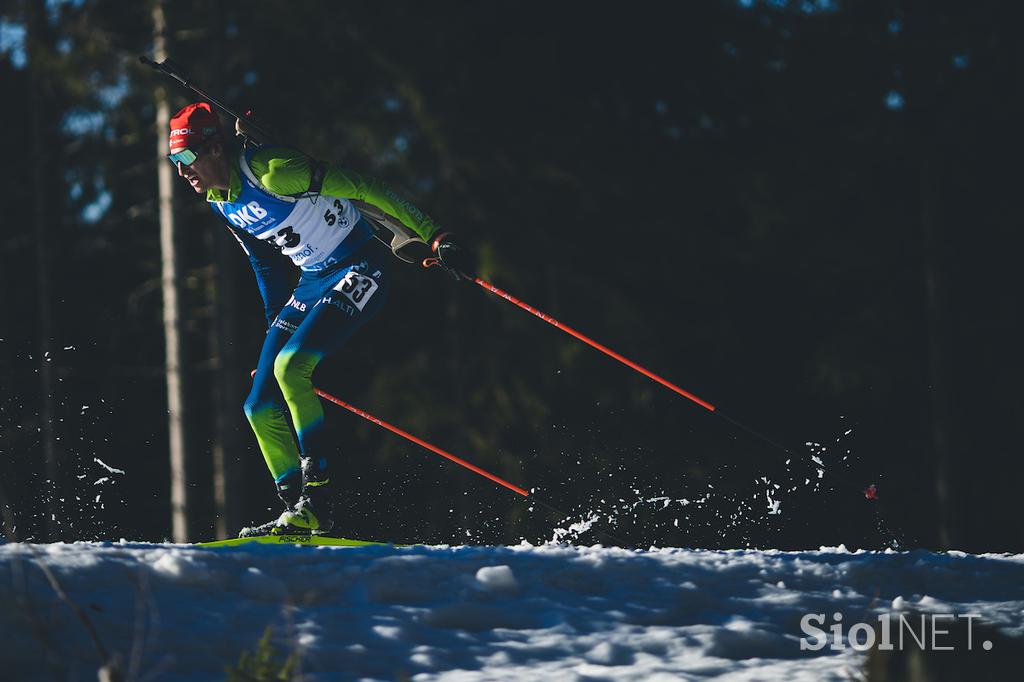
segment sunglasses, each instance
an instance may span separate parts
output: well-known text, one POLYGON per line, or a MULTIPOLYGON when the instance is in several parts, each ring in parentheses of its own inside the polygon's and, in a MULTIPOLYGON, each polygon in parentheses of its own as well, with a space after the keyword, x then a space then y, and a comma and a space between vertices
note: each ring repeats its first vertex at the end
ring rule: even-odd
POLYGON ((198 157, 195 151, 187 148, 178 152, 172 153, 167 155, 167 159, 176 167, 179 163, 185 166, 190 166, 198 157))

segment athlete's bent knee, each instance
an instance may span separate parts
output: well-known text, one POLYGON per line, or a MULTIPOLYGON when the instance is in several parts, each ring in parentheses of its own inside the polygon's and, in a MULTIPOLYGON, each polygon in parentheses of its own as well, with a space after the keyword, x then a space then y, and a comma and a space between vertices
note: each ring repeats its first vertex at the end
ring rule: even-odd
POLYGON ((243 411, 247 418, 251 421, 254 416, 257 412, 261 401, 260 400, 257 391, 253 390, 248 396, 243 405, 243 411))
POLYGON ((317 357, 303 353, 282 351, 275 359, 274 368, 274 374, 282 390, 286 395, 290 392, 311 388, 312 382, 312 373, 317 361, 317 357))

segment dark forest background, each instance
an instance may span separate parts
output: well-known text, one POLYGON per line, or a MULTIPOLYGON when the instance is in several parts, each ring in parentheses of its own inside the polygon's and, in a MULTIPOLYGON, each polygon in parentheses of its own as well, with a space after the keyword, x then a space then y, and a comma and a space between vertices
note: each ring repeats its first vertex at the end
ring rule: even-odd
MULTIPOLYGON (((596 511, 603 526, 637 546, 941 548, 1024 551, 1020 509, 1020 424, 1024 419, 1019 196, 1022 56, 1017 2, 706 1, 681 3, 167 2, 169 54, 204 87, 240 109, 252 107, 284 136, 311 153, 388 181, 445 226, 475 241, 483 277, 688 389, 791 450, 776 449, 478 288, 395 261, 396 285, 386 311, 316 375, 320 387, 525 487, 581 520, 596 511), (860 492, 877 483, 878 502, 860 492)), ((4 1, 0 15, 4 223, 0 251, 0 475, 20 538, 163 540, 170 532, 167 418, 157 207, 157 85, 167 85, 172 112, 193 98, 137 62, 153 49, 152 3, 4 1), (53 443, 57 469, 47 474, 45 439, 53 443)), ((175 203, 184 261, 190 537, 210 538, 219 514, 236 523, 267 520, 277 510, 271 484, 240 407, 265 329, 261 303, 245 256, 201 200, 181 185, 175 203), (211 453, 221 447, 230 466, 228 507, 214 506, 211 453)), ((339 523, 348 536, 399 541, 506 543, 547 540, 563 519, 341 410, 327 406, 344 470, 339 523)), ((608 542, 590 531, 578 542, 608 542)))

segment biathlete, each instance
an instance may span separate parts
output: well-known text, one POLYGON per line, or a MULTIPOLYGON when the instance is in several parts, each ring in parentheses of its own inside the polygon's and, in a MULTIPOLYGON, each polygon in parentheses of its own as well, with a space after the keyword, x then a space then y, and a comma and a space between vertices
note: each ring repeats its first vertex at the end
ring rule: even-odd
POLYGON ((389 291, 390 249, 378 239, 353 200, 367 203, 406 226, 432 247, 442 267, 458 279, 461 273, 473 271, 470 256, 429 217, 377 180, 313 160, 292 148, 246 145, 238 154, 228 151, 217 115, 205 101, 185 106, 170 120, 170 160, 196 193, 204 194, 214 213, 223 220, 249 257, 265 307, 268 329, 244 410, 286 510, 278 517, 259 526, 242 529, 240 536, 294 533, 326 533, 333 527, 334 491, 331 484, 331 444, 324 442, 324 413, 311 378, 323 357, 336 351, 381 310, 389 291))

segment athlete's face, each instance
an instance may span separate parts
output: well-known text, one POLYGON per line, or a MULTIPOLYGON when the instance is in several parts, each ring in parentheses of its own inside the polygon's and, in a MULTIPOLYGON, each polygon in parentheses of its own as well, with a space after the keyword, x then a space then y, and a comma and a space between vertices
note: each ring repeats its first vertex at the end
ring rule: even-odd
POLYGON ((213 188, 225 190, 229 189, 229 173, 223 148, 219 142, 214 142, 204 147, 196 152, 196 159, 188 166, 180 162, 176 164, 179 176, 187 180, 196 193, 204 193, 213 188))

